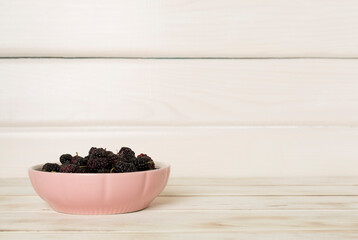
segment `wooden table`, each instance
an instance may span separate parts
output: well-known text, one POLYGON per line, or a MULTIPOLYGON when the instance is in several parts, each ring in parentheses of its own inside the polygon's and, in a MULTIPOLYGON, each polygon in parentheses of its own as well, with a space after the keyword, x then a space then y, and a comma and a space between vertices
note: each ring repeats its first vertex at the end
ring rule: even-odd
POLYGON ((163 193, 145 210, 128 214, 91 216, 85 215, 71 215, 54 212, 45 202, 36 195, 28 179, 0 179, 0 239, 62 239, 66 237, 80 239, 210 239, 286 239, 324 240, 331 239, 358 239, 358 178, 260 178, 214 179, 193 179, 171 179, 163 193))

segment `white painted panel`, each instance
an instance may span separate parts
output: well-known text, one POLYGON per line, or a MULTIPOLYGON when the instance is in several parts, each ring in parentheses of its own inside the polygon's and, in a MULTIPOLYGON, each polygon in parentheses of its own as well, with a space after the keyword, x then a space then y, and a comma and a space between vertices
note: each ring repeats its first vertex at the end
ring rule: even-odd
POLYGON ((358 60, 309 59, 283 60, 156 60, 101 59, 2 59, 0 63, 0 126, 66 126, 101 125, 106 126, 143 125, 255 125, 357 125, 358 115, 358 60))
POLYGON ((346 57, 358 57, 358 2, 353 0, 306 0, 296 1, 274 0, 265 1, 257 0, 201 0, 197 1, 177 0, 172 1, 152 0, 138 0, 134 1, 120 0, 30 0, 0 0, 0 56, 99 56, 180 57, 346 57))
POLYGON ((2 167, 0 173, 0 177, 27 177, 27 168, 38 163, 51 162, 57 161, 60 154, 68 152, 74 154, 78 151, 80 155, 85 155, 91 146, 102 146, 114 151, 122 146, 131 146, 138 154, 142 152, 149 154, 154 160, 167 162, 172 165, 171 177, 248 177, 259 176, 263 177, 322 176, 357 176, 358 160, 358 129, 347 127, 289 127, 285 128, 267 127, 166 127, 96 128, 31 128, 27 129, 17 128, 0 128, 0 159, 2 167))

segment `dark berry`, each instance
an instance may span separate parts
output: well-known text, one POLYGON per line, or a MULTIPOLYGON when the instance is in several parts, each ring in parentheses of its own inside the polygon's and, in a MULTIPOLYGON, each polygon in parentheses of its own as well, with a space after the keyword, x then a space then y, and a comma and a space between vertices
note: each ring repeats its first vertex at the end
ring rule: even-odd
POLYGON ((60 172, 69 173, 76 173, 78 170, 79 168, 80 167, 74 164, 65 164, 61 166, 59 170, 60 172))
POLYGON ((145 154, 141 154, 136 157, 134 152, 131 148, 127 147, 122 147, 118 153, 118 154, 108 151, 104 148, 100 148, 92 147, 89 151, 88 156, 84 157, 78 156, 78 154, 72 156, 69 154, 64 154, 60 156, 60 162, 62 163, 62 167, 56 164, 52 164, 48 163, 43 166, 43 171, 56 171, 72 173, 113 173, 111 172, 119 173, 124 172, 143 171, 148 170, 155 169, 155 165, 153 160, 149 156, 145 154))
POLYGON ((144 154, 139 154, 134 162, 134 164, 138 170, 139 171, 150 170, 155 168, 155 165, 153 160, 148 155, 144 154))
POLYGON ((111 153, 113 154, 109 154, 107 157, 107 159, 113 163, 111 164, 114 164, 120 161, 119 156, 117 154, 111 153))
POLYGON ((42 170, 42 171, 51 172, 59 172, 60 168, 60 166, 58 164, 54 163, 47 163, 43 165, 42 170))
POLYGON ((125 159, 129 162, 132 161, 133 158, 135 158, 135 152, 131 149, 127 147, 122 147, 119 152, 118 154, 120 158, 124 158, 125 159))
POLYGON ((110 173, 110 169, 108 169, 102 168, 104 169, 99 169, 97 173, 110 173))
POLYGON ((72 160, 72 164, 74 164, 78 166, 86 166, 88 161, 88 158, 84 158, 77 155, 73 157, 72 160))
POLYGON ((105 150, 107 149, 101 148, 96 148, 92 147, 89 152, 89 156, 90 160, 92 158, 105 158, 108 154, 109 153, 105 150))
POLYGON ((92 153, 98 148, 94 147, 90 147, 92 148, 89 150, 88 156, 92 155, 92 153))
POLYGON ((133 172, 137 171, 137 170, 134 164, 125 162, 123 162, 119 161, 121 162, 116 163, 113 168, 112 168, 110 172, 113 173, 118 173, 129 172, 133 172))
POLYGON ((110 156, 114 154, 112 151, 106 151, 105 155, 106 153, 106 157, 110 156))
POLYGON ((60 161, 62 164, 71 163, 72 159, 72 155, 70 154, 64 154, 60 156, 60 161))
POLYGON ((90 158, 88 161, 88 165, 89 169, 93 170, 97 170, 105 168, 111 168, 113 164, 113 162, 109 159, 105 158, 101 157, 103 158, 90 158))
POLYGON ((90 171, 88 167, 86 166, 80 166, 77 170, 76 174, 77 173, 90 173, 90 171))
POLYGON ((132 158, 119 158, 119 161, 124 162, 130 163, 134 163, 136 160, 136 158, 134 157, 130 157, 132 158))

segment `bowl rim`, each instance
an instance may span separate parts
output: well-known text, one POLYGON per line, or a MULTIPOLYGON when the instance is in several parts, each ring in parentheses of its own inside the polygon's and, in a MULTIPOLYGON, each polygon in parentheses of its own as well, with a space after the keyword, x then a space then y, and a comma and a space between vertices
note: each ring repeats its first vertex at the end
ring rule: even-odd
MULTIPOLYGON (((62 174, 68 175, 72 175, 89 176, 93 176, 102 175, 100 176, 107 175, 116 175, 121 174, 119 175, 128 174, 137 174, 149 172, 155 172, 162 171, 162 170, 170 168, 170 164, 158 161, 154 161, 155 165, 157 168, 151 170, 139 171, 134 172, 114 173, 74 173, 54 172, 49 172, 41 171, 42 167, 45 163, 39 164, 34 165, 28 168, 28 171, 31 172, 44 174, 59 175, 64 175, 62 174)), ((62 164, 59 162, 55 162, 53 163, 62 164)))

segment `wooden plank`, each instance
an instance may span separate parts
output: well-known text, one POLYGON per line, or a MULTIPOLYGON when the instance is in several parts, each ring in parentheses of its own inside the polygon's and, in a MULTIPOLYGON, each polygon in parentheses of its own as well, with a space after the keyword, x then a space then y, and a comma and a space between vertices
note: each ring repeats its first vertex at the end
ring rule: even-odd
POLYGON ((162 211, 158 211, 154 213, 150 211, 141 211, 128 214, 87 216, 63 214, 52 212, 43 212, 39 213, 25 212, 18 213, 14 212, 8 213, 2 213, 0 216, 0 231, 7 231, 100 231, 109 231, 114 230, 122 232, 229 232, 242 230, 273 231, 284 230, 356 230, 358 225, 358 210, 317 211, 306 210, 298 211, 287 211, 277 210, 269 211, 243 210, 237 211, 233 210, 223 211, 198 211, 190 210, 188 211, 178 211, 172 212, 162 211))
MULTIPOLYGON (((350 177, 345 177, 282 177, 270 177, 262 178, 264 177, 234 178, 191 178, 187 177, 177 178, 170 178, 167 185, 172 185, 185 186, 187 185, 204 186, 208 185, 213 186, 229 186, 234 185, 257 186, 270 186, 274 185, 295 186, 319 186, 323 185, 330 186, 338 186, 347 185, 349 186, 358 185, 358 177, 350 177)), ((24 184, 20 182, 26 179, 19 180, 15 178, 10 179, 5 180, 7 181, 14 182, 14 184, 24 184)), ((2 184, 0 179, 0 186, 2 184)))
POLYGON ((93 127, 89 128, 44 128, 16 129, 0 128, 0 142, 1 150, 0 155, 2 166, 0 173, 1 177, 27 177, 27 168, 36 164, 48 162, 56 162, 61 154, 69 152, 73 154, 77 152, 81 155, 86 155, 91 146, 104 147, 114 151, 122 146, 130 146, 138 153, 144 152, 152 156, 155 161, 168 162, 172 167, 171 177, 253 177, 328 176, 357 176, 358 136, 358 128, 352 127, 331 127, 327 128, 315 127, 273 127, 269 128, 265 127, 140 127, 98 128, 93 127))
POLYGON ((182 60, 88 59, 1 59, 0 64, 0 78, 4 87, 0 88, 0 126, 116 126, 233 126, 241 125, 250 126, 254 125, 275 126, 330 126, 334 125, 357 126, 358 114, 356 107, 358 100, 358 60, 313 59, 253 60, 182 60))
MULTIPOLYGON (((182 196, 170 197, 158 196, 145 211, 172 211, 203 210, 207 211, 226 210, 313 210, 324 210, 328 211, 333 210, 354 210, 358 209, 358 196, 269 196, 209 196, 205 197, 199 196, 182 196)), ((54 211, 47 205, 48 204, 37 196, 18 196, 0 196, 0 212, 33 212, 54 211)))
MULTIPOLYGON (((11 239, 50 239, 74 237, 80 239, 91 237, 105 239, 113 238, 130 239, 144 238, 149 239, 162 239, 170 237, 175 239, 188 237, 202 239, 237 239, 237 237, 247 239, 355 239, 358 234, 356 230, 358 225, 357 196, 252 196, 174 196, 166 197, 162 194, 145 210, 129 214, 93 216, 84 216, 55 213, 38 196, 0 196, 0 239, 11 239)), ((294 178, 290 181, 283 179, 280 184, 277 178, 272 180, 281 185, 261 185, 267 179, 246 179, 248 183, 252 183, 256 185, 244 185, 236 179, 222 179, 214 185, 209 185, 216 179, 197 179, 188 180, 174 179, 167 188, 174 192, 179 192, 187 188, 187 192, 194 191, 207 192, 211 189, 227 189, 219 191, 235 193, 236 188, 244 189, 250 188, 254 191, 265 191, 270 195, 273 188, 280 188, 285 192, 289 188, 299 190, 310 191, 315 188, 328 192, 334 188, 339 192, 345 188, 355 188, 355 185, 340 185, 330 186, 328 181, 324 182, 324 178, 313 178, 318 185, 291 185, 304 182, 294 178), (224 185, 229 180, 233 180, 232 185, 224 185)), ((30 189, 28 179, 0 179, 0 189, 13 188, 18 187, 17 191, 22 193, 25 188, 30 189)), ((333 178, 326 178, 334 185, 333 178)), ((349 184, 350 181, 340 183, 349 184)))
POLYGON ((91 231, 85 232, 80 232, 76 231, 72 232, 37 232, 33 231, 13 232, 0 232, 0 238, 3 239, 13 240, 24 239, 32 240, 43 239, 77 239, 94 240, 101 239, 105 240, 110 239, 132 239, 165 240, 169 239, 173 240, 192 239, 216 240, 219 239, 232 240, 236 239, 257 240, 276 240, 280 239, 289 240, 335 240, 339 239, 352 240, 356 240, 358 237, 358 231, 354 230, 346 231, 332 231, 328 230, 324 231, 309 231, 305 230, 293 231, 242 231, 237 232, 195 233, 184 233, 180 232, 170 233, 162 233, 158 232, 154 233, 148 233, 136 232, 132 233, 114 232, 115 231, 107 232, 108 231, 96 232, 91 231))
MULTIPOLYGON (((262 178, 264 177, 230 178, 204 178, 192 177, 194 178, 186 177, 171 177, 168 181, 167 185, 172 186, 185 186, 189 185, 202 186, 234 186, 238 185, 251 186, 270 186, 274 185, 279 186, 354 186, 358 185, 358 177, 268 177, 262 178)), ((0 178, 0 187, 19 186, 17 187, 27 186, 31 186, 30 180, 27 176, 26 178, 0 178)))
MULTIPOLYGON (((179 186, 173 185, 175 186, 167 186, 161 194, 161 196, 217 196, 289 196, 358 196, 358 186, 282 186, 228 186, 224 187, 216 186, 179 186)), ((31 186, 2 186, 0 189, 0 196, 19 195, 37 195, 31 186)))
POLYGON ((273 196, 277 195, 282 196, 333 196, 337 195, 358 196, 358 186, 343 186, 339 187, 333 186, 294 186, 296 187, 288 186, 228 186, 224 188, 215 186, 169 186, 163 191, 162 196, 199 196, 203 195, 216 196, 226 195, 241 196, 265 196, 269 195, 273 196))
POLYGON ((224 196, 228 195, 237 196, 358 196, 358 187, 333 187, 323 186, 291 187, 277 186, 265 187, 255 186, 257 187, 249 186, 242 186, 223 188, 219 189, 218 187, 202 186, 190 186, 182 187, 178 186, 174 186, 166 188, 163 192, 161 196, 186 196, 184 195, 193 196, 199 196, 203 195, 216 196, 224 196))
POLYGON ((229 1, 211 0, 190 1, 178 0, 169 2, 157 0, 121 1, 109 0, 79 0, 75 2, 69 0, 57 1, 53 0, 13 1, 0 0, 0 33, 0 56, 59 56, 148 57, 346 57, 358 57, 357 37, 358 11, 358 3, 353 0, 330 1, 324 0, 309 1, 311 0, 296 1, 272 0, 264 2, 258 0, 233 0, 229 1))

